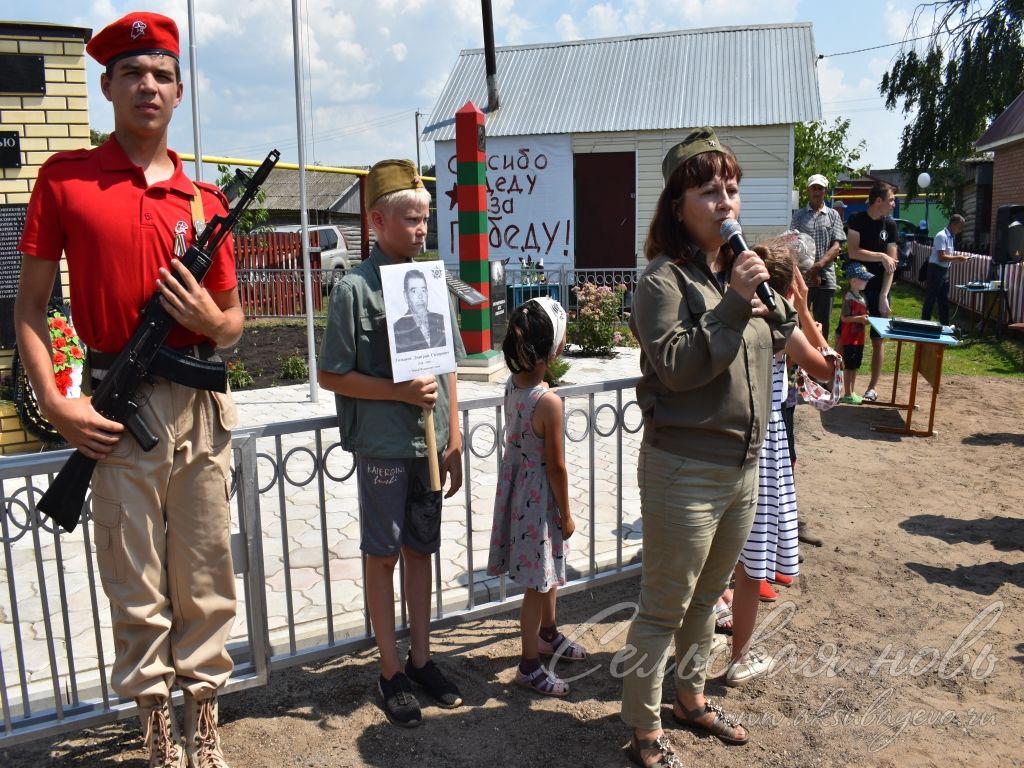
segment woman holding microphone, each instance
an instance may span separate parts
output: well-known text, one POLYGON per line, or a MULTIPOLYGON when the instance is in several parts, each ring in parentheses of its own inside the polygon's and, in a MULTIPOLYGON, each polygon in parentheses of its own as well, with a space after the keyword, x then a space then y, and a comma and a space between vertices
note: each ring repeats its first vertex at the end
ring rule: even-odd
POLYGON ((782 349, 796 322, 792 307, 779 296, 771 313, 754 294, 770 275, 759 257, 748 249, 734 254, 721 233, 723 221, 739 218, 741 170, 734 155, 722 145, 711 128, 696 129, 665 155, 662 168, 666 184, 652 220, 645 248, 648 265, 636 288, 630 326, 640 345, 641 380, 636 391, 645 424, 638 469, 643 525, 643 562, 639 610, 630 627, 622 668, 624 676, 622 719, 632 730, 628 754, 637 765, 667 768, 680 765, 661 728, 662 673, 674 640, 676 661, 672 717, 679 723, 714 735, 728 743, 745 744, 750 738, 746 729, 704 698, 705 673, 714 629, 714 605, 728 581, 751 527, 758 498, 758 458, 771 406, 773 352, 782 349))

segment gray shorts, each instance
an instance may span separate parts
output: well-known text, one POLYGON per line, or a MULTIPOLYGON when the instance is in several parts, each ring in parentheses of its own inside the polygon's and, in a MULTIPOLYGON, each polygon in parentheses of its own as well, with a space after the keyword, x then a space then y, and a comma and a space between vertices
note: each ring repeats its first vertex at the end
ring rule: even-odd
POLYGON ((426 458, 390 459, 356 456, 356 464, 360 510, 361 549, 369 555, 385 557, 398 554, 401 546, 407 546, 422 554, 431 555, 440 549, 441 493, 430 491, 429 466, 426 458))

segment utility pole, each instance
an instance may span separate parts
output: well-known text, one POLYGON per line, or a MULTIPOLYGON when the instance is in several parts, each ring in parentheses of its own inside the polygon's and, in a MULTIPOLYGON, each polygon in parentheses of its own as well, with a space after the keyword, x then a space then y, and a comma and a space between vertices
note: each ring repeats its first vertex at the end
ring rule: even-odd
POLYGON ((419 118, 421 114, 418 110, 415 113, 415 128, 416 150, 416 168, 417 174, 421 173, 420 142, 420 135, 419 118))

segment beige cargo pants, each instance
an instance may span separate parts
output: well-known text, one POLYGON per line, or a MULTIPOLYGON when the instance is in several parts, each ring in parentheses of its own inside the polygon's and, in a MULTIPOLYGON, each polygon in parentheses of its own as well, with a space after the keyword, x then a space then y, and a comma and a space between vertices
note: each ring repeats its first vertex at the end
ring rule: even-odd
POLYGON ((110 601, 115 650, 111 687, 124 697, 168 696, 174 683, 201 699, 209 696, 228 680, 233 664, 224 646, 235 617, 235 584, 230 551, 229 475, 231 427, 235 425, 235 409, 230 395, 198 390, 157 378, 143 386, 140 401, 142 417, 161 442, 148 453, 126 432, 112 453, 98 464, 92 480, 92 517, 97 555, 103 588, 110 601))
POLYGON ((698 694, 704 690, 707 660, 714 631, 714 605, 726 586, 751 528, 758 500, 758 465, 756 456, 740 467, 718 465, 674 455, 643 443, 640 450, 638 472, 643 528, 643 561, 638 611, 630 627, 624 649, 632 653, 618 669, 623 678, 622 720, 631 727, 653 730, 661 726, 662 685, 669 651, 674 644, 678 665, 674 675, 676 689, 698 694))

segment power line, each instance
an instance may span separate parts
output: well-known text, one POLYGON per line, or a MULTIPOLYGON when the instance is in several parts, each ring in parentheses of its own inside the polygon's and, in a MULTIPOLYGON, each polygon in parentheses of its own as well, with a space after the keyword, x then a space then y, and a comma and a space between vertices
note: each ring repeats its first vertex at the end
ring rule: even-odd
MULTIPOLYGON (((325 143, 331 140, 347 137, 396 123, 407 119, 409 109, 387 115, 360 123, 319 132, 318 137, 318 142, 325 143)), ((265 149, 266 144, 259 144, 232 148, 226 153, 232 156, 242 156, 265 149)), ((297 139, 289 139, 270 143, 279 148, 290 148, 297 145, 297 139)))
POLYGON ((934 38, 935 35, 930 34, 911 39, 854 50, 829 54, 818 54, 818 60, 825 58, 835 58, 833 57, 848 55, 891 47, 896 46, 900 46, 922 40, 934 38))

